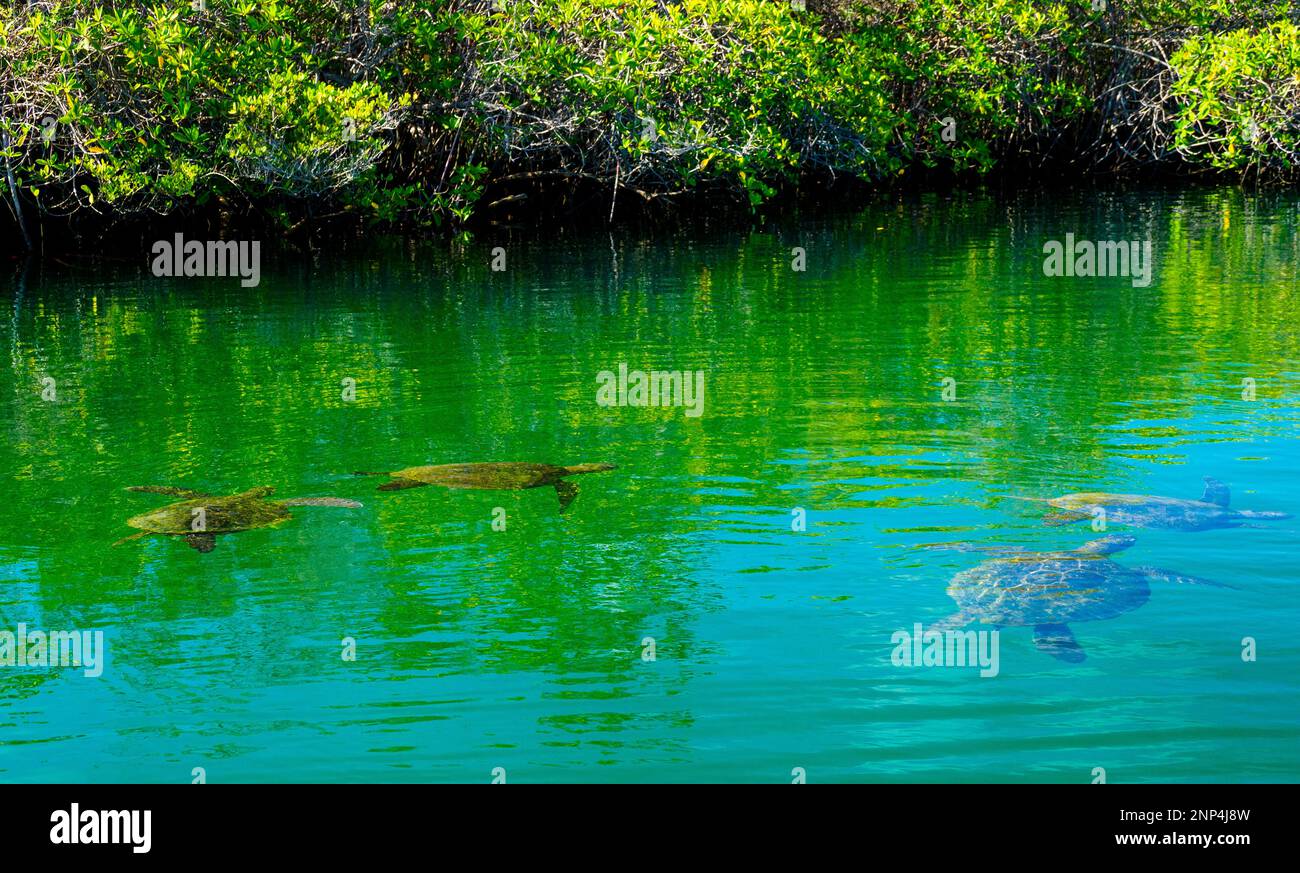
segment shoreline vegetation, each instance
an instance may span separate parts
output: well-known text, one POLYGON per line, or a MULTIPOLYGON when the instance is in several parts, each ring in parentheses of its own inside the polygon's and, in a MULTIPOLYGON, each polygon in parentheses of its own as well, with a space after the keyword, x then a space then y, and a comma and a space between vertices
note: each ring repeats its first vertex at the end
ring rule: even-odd
POLYGON ((87 0, 17 0, 0 10, 0 172, 2 249, 77 247, 125 228, 241 228, 276 239, 374 229, 467 234, 477 227, 562 217, 607 222, 701 210, 759 212, 809 192, 883 189, 921 179, 1206 177, 1260 185, 1291 185, 1300 179, 1300 9, 1287 0, 795 0, 347 0, 183 0, 104 3, 87 0))

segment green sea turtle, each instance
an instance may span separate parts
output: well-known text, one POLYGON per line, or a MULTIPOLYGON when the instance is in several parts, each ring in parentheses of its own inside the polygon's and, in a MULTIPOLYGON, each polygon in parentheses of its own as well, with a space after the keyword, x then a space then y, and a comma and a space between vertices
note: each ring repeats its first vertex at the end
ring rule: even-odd
POLYGON ((988 549, 1009 554, 991 559, 954 577, 946 592, 957 602, 960 612, 931 626, 930 630, 945 631, 976 623, 999 627, 1033 626, 1037 649, 1074 664, 1086 658, 1068 626, 1073 622, 1104 620, 1135 610, 1149 600, 1150 580, 1228 588, 1233 587, 1152 567, 1125 567, 1106 557, 1131 546, 1137 541, 1130 535, 1112 535, 1088 543, 1073 551, 1015 553, 1010 549, 988 549))
POLYGON ((1281 512, 1264 512, 1229 509, 1230 492, 1226 485, 1210 477, 1204 477, 1205 490, 1200 500, 1192 500, 1140 495, 1115 494, 1100 492, 1073 493, 1054 498, 1016 497, 1012 499, 1047 503, 1057 510, 1044 518, 1044 524, 1059 525, 1100 517, 1106 522, 1149 528, 1162 528, 1189 531, 1199 531, 1225 527, 1241 527, 1250 519, 1273 520, 1290 519, 1291 515, 1281 512))
POLYGON ((282 500, 264 500, 276 490, 270 486, 257 487, 241 493, 227 496, 214 496, 186 489, 163 486, 131 486, 129 491, 165 494, 185 499, 128 519, 127 524, 141 532, 118 541, 115 545, 150 535, 182 536, 189 545, 202 553, 211 552, 215 546, 215 535, 231 533, 277 524, 290 518, 289 506, 322 506, 359 508, 363 505, 353 500, 330 497, 305 497, 282 500))
POLYGON ((517 490, 554 485, 562 513, 577 496, 578 487, 563 477, 616 469, 616 465, 599 463, 564 466, 517 462, 500 463, 476 463, 410 467, 392 472, 368 472, 358 471, 355 475, 390 476, 393 480, 378 487, 379 491, 391 491, 433 485, 456 489, 517 490))

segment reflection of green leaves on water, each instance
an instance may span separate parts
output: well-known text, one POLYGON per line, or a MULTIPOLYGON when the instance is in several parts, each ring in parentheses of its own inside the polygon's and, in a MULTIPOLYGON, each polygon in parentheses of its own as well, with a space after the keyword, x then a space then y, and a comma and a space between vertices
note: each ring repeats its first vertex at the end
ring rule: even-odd
POLYGON ((372 258, 304 266, 278 255, 256 290, 201 280, 165 282, 99 272, 31 275, 0 331, 10 361, 0 371, 8 451, 0 465, 11 492, 0 510, 0 542, 31 550, 38 569, 30 599, 51 614, 126 615, 139 624, 119 657, 160 658, 179 622, 241 623, 228 655, 270 679, 296 677, 298 668, 261 664, 266 651, 284 651, 280 633, 297 634, 291 656, 324 671, 390 669, 404 675, 533 671, 666 683, 686 682, 677 666, 712 657, 695 626, 722 601, 709 561, 719 541, 748 544, 765 586, 797 567, 827 565, 827 549, 862 537, 864 512, 888 541, 895 510, 952 503, 953 482, 975 482, 995 493, 1040 493, 1046 485, 1113 478, 1121 462, 1178 463, 1180 440, 1232 439, 1272 432, 1294 387, 1297 356, 1294 203, 1219 190, 1180 195, 1115 195, 1087 201, 928 196, 874 206, 859 215, 772 226, 740 238, 687 228, 658 242, 511 240, 511 270, 493 273, 487 251, 376 243, 372 258), (269 483, 285 494, 331 494, 368 503, 350 518, 296 512, 294 525, 242 534, 206 557, 167 540, 108 550, 140 507, 121 486, 157 480, 220 494, 269 483), (585 479, 570 513, 557 516, 554 492, 454 492, 424 488, 376 502, 351 470, 482 460, 619 463, 618 473, 585 479), (1153 285, 1043 278, 1041 245, 1070 231, 1091 239, 1153 239, 1156 257, 1153 285), (707 372, 711 404, 697 421, 675 410, 598 408, 596 373, 619 364, 707 372), (1241 405, 1239 427, 1189 434, 1185 420, 1209 403, 1241 405), (358 662, 339 664, 335 643, 344 633, 358 638, 358 662), (641 664, 636 645, 648 633, 661 642, 657 663, 641 664), (790 507, 808 508, 808 532, 790 533, 790 507), (41 377, 58 378, 59 403, 40 401, 41 377), (793 243, 807 249, 807 271, 789 270, 793 243), (1239 401, 1244 377, 1256 379, 1258 401, 1239 401), (491 530, 496 506, 510 518, 506 530, 491 530), (943 378, 959 386, 953 402, 941 398, 943 378))

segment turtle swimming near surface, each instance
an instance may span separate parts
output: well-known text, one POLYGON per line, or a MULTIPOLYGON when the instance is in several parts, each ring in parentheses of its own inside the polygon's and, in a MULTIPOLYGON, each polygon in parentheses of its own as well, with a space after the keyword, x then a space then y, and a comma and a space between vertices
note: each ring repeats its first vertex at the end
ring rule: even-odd
POLYGON ((355 475, 370 475, 391 476, 393 480, 378 487, 379 491, 391 491, 433 485, 456 489, 516 490, 547 486, 555 486, 562 513, 577 496, 578 487, 563 477, 616 469, 616 465, 599 463, 564 466, 518 462, 500 463, 476 463, 410 467, 392 472, 368 472, 358 471, 355 475))
POLYGON ((1149 567, 1127 568, 1106 557, 1131 546, 1137 541, 1132 536, 1112 535, 1085 544, 1072 551, 1038 553, 1027 552, 991 559, 954 577, 947 590, 960 607, 958 613, 931 626, 930 630, 945 631, 976 623, 1000 627, 1033 626, 1035 644, 1039 650, 1071 663, 1083 662, 1085 655, 1068 626, 1073 622, 1104 620, 1135 610, 1150 599, 1150 580, 1228 588, 1233 587, 1149 567))
POLYGON ((185 499, 128 519, 127 524, 142 531, 118 541, 115 545, 150 535, 183 536, 190 546, 203 553, 213 551, 216 535, 238 532, 277 524, 292 517, 287 508, 293 506, 321 506, 361 508, 360 502, 332 497, 308 497, 273 500, 264 499, 276 490, 270 486, 257 487, 235 495, 215 496, 186 489, 163 486, 131 486, 129 491, 165 494, 185 499))
POLYGON ((1047 503, 1057 510, 1044 518, 1044 523, 1051 525, 1067 524, 1100 516, 1107 522, 1149 528, 1162 528, 1189 531, 1199 531, 1217 528, 1243 526, 1249 520, 1279 520, 1292 518, 1288 513, 1229 509, 1230 492, 1226 485, 1210 477, 1204 477, 1205 490, 1200 500, 1093 492, 1075 493, 1053 498, 1014 497, 1013 499, 1047 503))

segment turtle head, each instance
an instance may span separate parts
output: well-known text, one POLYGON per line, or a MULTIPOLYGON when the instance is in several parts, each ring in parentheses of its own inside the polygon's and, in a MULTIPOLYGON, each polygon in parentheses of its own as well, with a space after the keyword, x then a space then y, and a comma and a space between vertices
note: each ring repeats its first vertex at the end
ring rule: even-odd
POLYGON ((1080 547, 1077 551, 1090 554, 1107 555, 1121 551, 1130 547, 1136 543, 1136 538, 1130 535, 1111 535, 1087 543, 1080 547))

